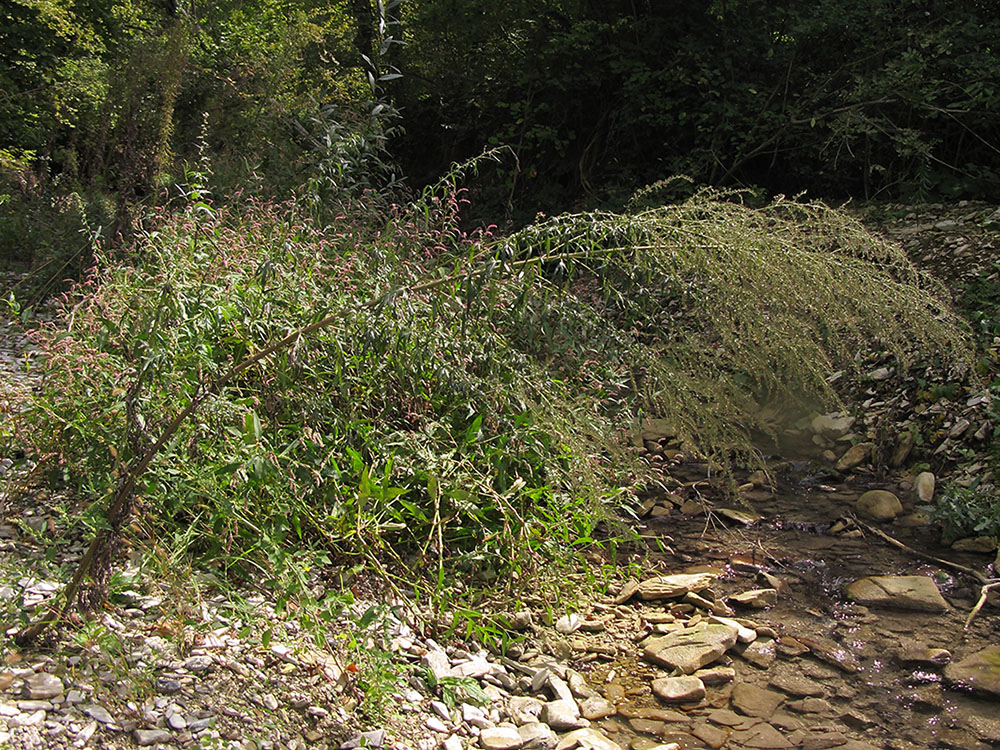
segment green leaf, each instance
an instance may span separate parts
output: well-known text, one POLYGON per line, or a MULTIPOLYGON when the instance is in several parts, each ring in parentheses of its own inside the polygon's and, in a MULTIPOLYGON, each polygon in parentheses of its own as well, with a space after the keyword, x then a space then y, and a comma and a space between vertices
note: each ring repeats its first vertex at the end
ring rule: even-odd
POLYGON ((468 445, 475 443, 479 438, 481 434, 481 427, 483 420, 483 416, 479 415, 469 426, 466 431, 465 438, 465 443, 468 445))
POLYGON ((246 445, 254 445, 259 443, 261 438, 261 424, 258 415, 252 410, 245 413, 244 418, 244 441, 246 445))

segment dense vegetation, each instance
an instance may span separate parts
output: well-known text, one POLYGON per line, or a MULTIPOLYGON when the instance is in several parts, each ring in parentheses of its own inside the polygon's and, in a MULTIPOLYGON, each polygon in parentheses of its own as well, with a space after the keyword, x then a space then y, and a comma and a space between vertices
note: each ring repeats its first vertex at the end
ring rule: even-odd
POLYGON ((968 364, 969 339, 943 291, 894 248, 823 204, 762 199, 760 190, 916 197, 976 195, 999 185, 997 20, 988 3, 885 2, 759 3, 417 2, 104 3, 14 0, 2 5, 0 96, 0 256, 30 265, 35 280, 8 295, 10 309, 28 321, 34 300, 72 278, 58 323, 36 331, 46 385, 30 409, 0 436, 93 504, 79 518, 99 541, 89 571, 101 596, 113 539, 126 531, 241 580, 271 581, 275 590, 310 601, 309 571, 336 559, 409 568, 442 585, 456 573, 515 583, 536 560, 596 539, 607 501, 644 483, 623 436, 645 415, 668 417, 691 450, 720 464, 753 460, 752 434, 768 401, 815 406, 833 401, 825 378, 835 366, 851 370, 872 340, 903 360, 916 345, 927 355, 968 364), (681 171, 692 179, 658 181, 681 171))

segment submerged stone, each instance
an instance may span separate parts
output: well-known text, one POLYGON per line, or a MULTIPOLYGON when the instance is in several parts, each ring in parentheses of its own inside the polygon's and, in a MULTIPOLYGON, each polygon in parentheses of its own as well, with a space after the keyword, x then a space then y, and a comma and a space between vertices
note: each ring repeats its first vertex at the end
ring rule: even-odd
POLYGON ((993 645, 979 651, 959 661, 949 664, 944 671, 945 682, 949 687, 971 691, 971 692, 996 699, 1000 699, 1000 645, 993 645))
POLYGON ((849 598, 861 604, 919 611, 938 612, 947 611, 949 607, 931 578, 926 576, 872 576, 857 580, 847 586, 845 591, 849 598))
POLYGON ((750 683, 739 683, 734 688, 732 694, 732 704, 734 709, 742 714, 767 720, 772 716, 777 708, 785 698, 782 694, 759 687, 750 683))

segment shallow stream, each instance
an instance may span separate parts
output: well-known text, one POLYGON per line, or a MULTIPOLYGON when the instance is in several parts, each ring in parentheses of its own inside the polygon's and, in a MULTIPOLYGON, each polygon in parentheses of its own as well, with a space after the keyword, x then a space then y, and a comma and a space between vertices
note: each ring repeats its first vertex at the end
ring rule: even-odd
MULTIPOLYGON (((912 658, 922 649, 946 649, 955 661, 1000 641, 996 606, 991 600, 973 621, 968 633, 963 633, 964 622, 979 597, 980 585, 976 580, 891 545, 853 517, 855 498, 872 486, 897 492, 908 515, 916 509, 912 493, 893 484, 877 484, 865 474, 828 486, 829 477, 808 477, 808 463, 800 464, 780 482, 774 493, 759 489, 746 493, 760 520, 747 526, 713 514, 679 512, 677 496, 650 509, 639 529, 650 549, 648 561, 658 573, 717 570, 721 575, 710 589, 716 603, 735 593, 778 584, 778 603, 762 610, 736 609, 736 616, 752 622, 759 632, 775 634, 774 640, 746 658, 729 653, 722 659, 737 672, 734 681, 709 687, 700 702, 666 706, 651 693, 650 682, 665 671, 632 655, 583 665, 591 685, 617 705, 618 715, 597 722, 619 744, 642 750, 673 741, 683 748, 894 748, 1000 748, 1000 703, 944 686, 942 665, 912 658), (944 614, 855 605, 844 596, 844 585, 871 575, 919 575, 932 577, 950 606, 944 614), (751 717, 729 711, 735 686, 750 683, 782 697, 774 714, 751 717)), ((902 518, 892 522, 868 522, 915 550, 959 563, 991 575, 991 555, 960 554, 939 545, 936 528, 909 524, 902 518)), ((621 604, 635 609, 636 632, 618 634, 636 641, 672 611, 684 617, 685 604, 652 601, 621 604)), ((706 477, 703 465, 672 466, 670 475, 688 485, 706 477)))

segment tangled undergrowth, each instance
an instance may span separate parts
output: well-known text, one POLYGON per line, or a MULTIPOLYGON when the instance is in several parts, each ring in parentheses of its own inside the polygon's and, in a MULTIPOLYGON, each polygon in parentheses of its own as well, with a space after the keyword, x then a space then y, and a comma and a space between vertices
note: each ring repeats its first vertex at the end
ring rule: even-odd
POLYGON ((65 298, 61 322, 38 331, 45 388, 16 423, 17 439, 34 447, 30 459, 57 473, 93 503, 79 521, 98 530, 110 498, 139 455, 154 454, 137 480, 134 534, 163 549, 310 605, 301 609, 315 619, 341 604, 336 594, 313 600, 314 574, 334 560, 405 569, 440 593, 460 578, 519 589, 546 562, 596 542, 608 505, 646 481, 625 437, 644 416, 665 417, 692 449, 723 465, 750 461, 762 403, 815 404, 834 400, 826 379, 833 369, 850 368, 873 342, 903 358, 914 349, 965 365, 971 360, 968 336, 941 287, 916 271, 899 249, 872 235, 844 214, 822 205, 779 200, 760 210, 743 205, 738 194, 699 193, 685 203, 624 214, 590 213, 556 217, 501 238, 490 227, 466 233, 458 220, 463 198, 453 176, 411 203, 388 207, 376 222, 369 206, 321 225, 297 204, 192 202, 184 211, 147 218, 147 227, 125 257, 102 254, 90 276, 65 298), (285 337, 290 344, 230 377, 223 375, 285 337), (172 433, 166 427, 191 402, 200 406, 172 433), (319 321, 309 336, 289 335, 319 321))

